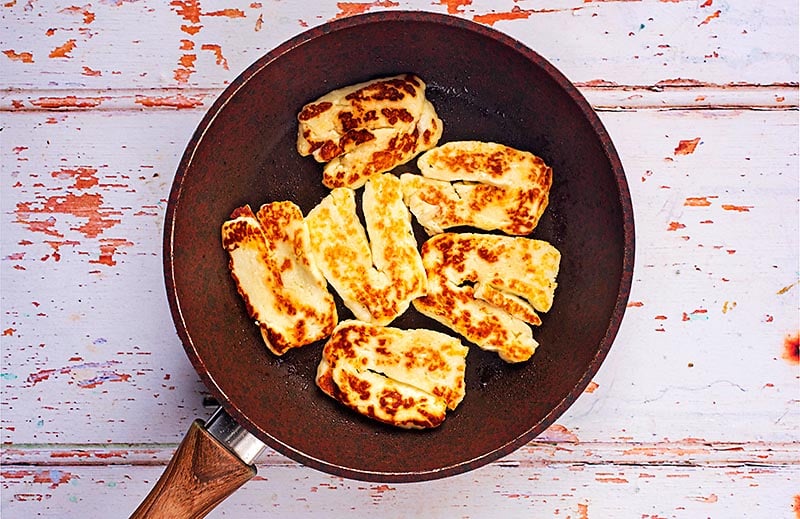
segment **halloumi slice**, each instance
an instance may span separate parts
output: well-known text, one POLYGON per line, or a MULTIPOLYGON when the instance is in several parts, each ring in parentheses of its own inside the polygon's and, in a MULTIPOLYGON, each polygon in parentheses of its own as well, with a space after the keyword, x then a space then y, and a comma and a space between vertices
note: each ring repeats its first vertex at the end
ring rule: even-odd
POLYGON ((435 331, 423 329, 406 330, 369 324, 354 320, 346 320, 338 325, 327 342, 317 371, 316 382, 322 391, 355 411, 382 422, 404 428, 427 428, 439 426, 445 418, 447 410, 454 410, 464 398, 466 357, 468 349, 457 339, 435 331))
POLYGON ((485 350, 497 352, 502 359, 510 363, 527 361, 539 346, 528 323, 538 325, 542 323, 537 312, 546 312, 552 307, 560 261, 560 252, 548 242, 528 238, 469 233, 442 233, 431 238, 422 245, 422 256, 428 279, 428 294, 412 302, 418 311, 437 320, 485 350))
POLYGON ((549 202, 549 192, 552 182, 552 169, 540 158, 529 152, 518 150, 501 144, 477 141, 454 141, 441 145, 422 154, 417 161, 421 176, 408 173, 401 175, 405 202, 429 235, 437 234, 455 226, 470 226, 485 230, 499 230, 512 235, 526 235, 532 232, 549 202))
POLYGON ((309 234, 300 209, 292 202, 275 202, 261 206, 256 216, 248 204, 236 209, 222 226, 222 243, 229 256, 229 268, 239 293, 245 303, 249 316, 257 322, 266 345, 275 355, 282 355, 291 348, 299 347, 327 337, 339 321, 333 297, 328 291, 326 280, 311 258, 309 234))
POLYGON ((317 162, 326 163, 323 169, 323 184, 329 188, 344 187, 357 188, 363 185, 369 177, 388 171, 400 164, 406 163, 419 153, 435 146, 441 137, 443 125, 433 106, 425 97, 426 84, 416 75, 406 74, 360 83, 335 90, 304 106, 298 115, 297 151, 304 156, 312 155, 317 162))
POLYGON ((427 289, 427 279, 411 225, 411 215, 403 202, 399 179, 392 174, 382 174, 370 179, 365 186, 362 200, 366 231, 357 217, 354 190, 347 188, 335 188, 306 217, 311 243, 311 251, 322 273, 357 319, 376 324, 388 324, 407 309, 413 299, 424 294, 427 289))

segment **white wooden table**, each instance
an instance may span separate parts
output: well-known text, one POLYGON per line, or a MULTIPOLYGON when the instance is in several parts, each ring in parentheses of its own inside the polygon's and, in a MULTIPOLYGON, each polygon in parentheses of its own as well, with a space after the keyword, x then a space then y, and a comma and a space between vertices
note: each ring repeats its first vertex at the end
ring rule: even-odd
POLYGON ((666 0, 381 0, 370 2, 251 0, 85 0, 81 2, 5 0, 0 8, 2 249, 1 502, 3 518, 52 517, 126 517, 152 487, 193 418, 207 418, 211 411, 206 393, 179 343, 168 311, 161 269, 161 236, 166 199, 180 156, 196 125, 226 84, 258 57, 293 35, 334 18, 383 9, 420 9, 462 16, 504 31, 539 52, 575 82, 600 115, 618 148, 630 183, 636 219, 637 258, 630 305, 611 353, 584 395, 545 434, 506 458, 464 475, 420 484, 373 484, 331 477, 268 450, 258 461, 259 475, 212 513, 211 517, 532 517, 593 518, 800 517, 800 387, 798 299, 798 5, 796 1, 666 0))

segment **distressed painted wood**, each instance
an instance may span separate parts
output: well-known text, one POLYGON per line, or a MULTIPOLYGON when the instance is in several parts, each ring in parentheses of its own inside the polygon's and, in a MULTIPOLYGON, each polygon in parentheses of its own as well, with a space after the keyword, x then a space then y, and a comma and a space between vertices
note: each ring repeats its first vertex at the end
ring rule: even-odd
POLYGON ((796 53, 798 3, 781 0, 734 2, 719 0, 614 1, 586 0, 381 0, 369 2, 289 2, 277 0, 176 0, 169 2, 150 0, 100 0, 84 4, 11 0, 1 8, 9 28, 0 37, 0 45, 7 84, 16 89, 134 88, 139 90, 191 86, 220 88, 256 59, 286 39, 302 31, 338 17, 380 10, 418 9, 456 15, 507 32, 550 60, 575 82, 611 85, 699 84, 796 84, 798 72, 796 53))
POLYGON ((257 461, 259 475, 217 509, 210 517, 316 516, 445 517, 800 517, 800 363, 797 343, 800 330, 800 252, 797 3, 781 1, 663 0, 507 0, 413 0, 349 2, 99 0, 81 3, 11 0, 0 5, 3 29, 0 33, 0 286, 2 358, 0 362, 0 507, 3 517, 89 517, 130 514, 153 486, 194 418, 207 418, 214 406, 180 347, 167 308, 161 268, 161 235, 167 194, 180 156, 197 123, 228 82, 260 55, 306 28, 342 16, 377 10, 419 9, 454 14, 504 31, 540 52, 578 84, 609 130, 628 174, 637 224, 637 259, 629 309, 607 361, 577 403, 539 438, 503 459, 470 473, 444 480, 410 485, 380 485, 344 480, 313 471, 268 449, 257 461))
MULTIPOLYGON (((296 467, 274 467, 264 470, 211 513, 208 518, 314 517, 381 517, 392 518, 511 517, 597 518, 616 517, 693 519, 700 517, 794 517, 796 508, 796 481, 800 476, 799 466, 719 466, 702 469, 659 465, 649 466, 627 466, 546 464, 521 470, 495 464, 449 479, 417 484, 395 485, 349 481, 296 467)), ((121 517, 131 512, 160 475, 161 467, 112 465, 84 467, 17 467, 4 470, 4 510, 14 511, 17 517, 87 517, 104 516, 112 510, 121 517)))

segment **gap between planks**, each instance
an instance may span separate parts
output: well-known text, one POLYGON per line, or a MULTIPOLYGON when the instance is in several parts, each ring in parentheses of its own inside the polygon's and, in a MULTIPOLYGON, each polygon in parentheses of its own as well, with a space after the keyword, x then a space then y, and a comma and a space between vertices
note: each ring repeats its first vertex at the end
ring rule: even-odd
MULTIPOLYGON (((708 442, 696 438, 670 442, 540 442, 534 441, 490 464, 502 467, 530 467, 564 465, 617 465, 702 467, 800 465, 800 442, 746 442, 742 443, 708 442)), ((167 465, 177 445, 173 444, 115 444, 101 445, 49 444, 8 446, 0 450, 0 463, 4 466, 54 466, 167 465)), ((278 466, 287 467, 302 465, 267 447, 256 461, 256 465, 262 467, 278 466)))
MULTIPOLYGON (((595 81, 588 83, 575 85, 595 110, 602 111, 654 110, 738 110, 742 109, 761 110, 798 110, 800 100, 797 83, 762 85, 719 85, 698 83, 689 80, 645 86, 625 86, 595 81)), ((4 90, 0 96, 0 112, 97 110, 102 111, 138 111, 148 109, 170 109, 207 110, 222 92, 222 88, 182 88, 178 89, 130 90, 91 90, 87 89, 53 90, 4 90)))

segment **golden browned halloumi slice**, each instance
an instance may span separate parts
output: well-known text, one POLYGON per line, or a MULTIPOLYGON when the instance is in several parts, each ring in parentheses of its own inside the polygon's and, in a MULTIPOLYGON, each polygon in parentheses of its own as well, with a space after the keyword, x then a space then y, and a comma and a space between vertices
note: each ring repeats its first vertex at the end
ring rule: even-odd
POLYGON ((425 83, 416 75, 406 74, 364 82, 335 90, 304 106, 298 115, 297 151, 304 156, 311 155, 319 162, 326 163, 323 169, 323 184, 330 188, 341 187, 359 188, 370 176, 387 171, 410 160, 420 152, 434 147, 441 137, 443 125, 433 106, 425 97, 425 83))
POLYGON ((552 306, 561 253, 547 242, 528 238, 468 233, 442 233, 431 238, 422 245, 422 256, 428 278, 428 294, 412 302, 418 311, 444 324, 483 349, 497 352, 502 359, 509 363, 526 361, 532 356, 538 345, 528 324, 541 325, 537 312, 547 312, 552 306))
POLYGON ((486 230, 500 230, 511 235, 527 235, 535 228, 549 201, 549 192, 552 182, 552 170, 538 156, 497 143, 474 141, 454 141, 432 149, 420 156, 417 162, 422 176, 406 173, 401 176, 405 201, 422 226, 432 235, 457 226, 470 226, 486 230))
POLYGON ((267 347, 277 355, 281 355, 291 348, 302 346, 327 337, 337 323, 338 319, 333 297, 327 290, 327 284, 321 272, 312 261, 309 234, 300 209, 292 202, 275 202, 261 206, 256 216, 248 205, 236 209, 222 227, 222 242, 229 255, 229 268, 250 317, 256 320, 267 347))
POLYGON ((445 418, 446 411, 455 409, 465 396, 465 368, 468 349, 457 339, 441 333, 426 329, 406 330, 369 324, 354 320, 340 322, 323 349, 322 359, 318 367, 316 381, 318 386, 327 394, 352 409, 371 418, 403 428, 427 428, 439 426, 445 418))
POLYGON ((399 179, 391 174, 383 174, 370 179, 365 186, 362 200, 367 232, 358 219, 354 190, 347 188, 335 188, 306 217, 310 236, 312 253, 322 273, 357 319, 377 324, 388 324, 409 307, 411 300, 424 294, 427 287, 427 280, 411 225, 411 215, 403 202, 399 179))

